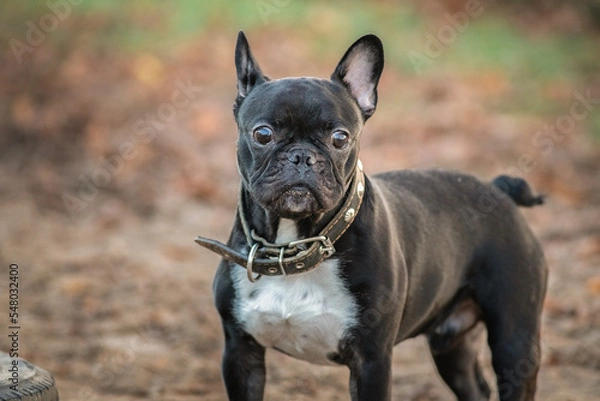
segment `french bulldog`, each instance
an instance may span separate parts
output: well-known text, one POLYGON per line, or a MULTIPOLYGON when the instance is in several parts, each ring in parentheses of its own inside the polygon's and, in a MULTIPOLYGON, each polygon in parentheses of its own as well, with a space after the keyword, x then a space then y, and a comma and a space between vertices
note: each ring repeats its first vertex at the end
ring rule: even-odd
POLYGON ((466 174, 441 170, 405 170, 366 176, 359 160, 359 146, 363 124, 373 115, 377 104, 377 87, 384 65, 383 45, 376 35, 362 36, 345 53, 329 79, 295 78, 271 79, 264 75, 251 52, 246 36, 240 31, 236 47, 237 95, 233 109, 239 132, 237 160, 241 183, 236 219, 227 244, 199 236, 195 241, 222 256, 212 288, 226 339, 221 371, 230 401, 263 401, 265 382, 265 349, 270 348, 315 364, 345 365, 350 369, 350 394, 353 401, 391 400, 393 345, 420 334, 425 335, 440 376, 460 401, 489 400, 492 393, 483 375, 477 347, 486 329, 500 400, 533 400, 540 361, 540 317, 548 273, 541 248, 516 206, 542 204, 542 197, 533 195, 525 180, 504 176, 487 183, 466 174))

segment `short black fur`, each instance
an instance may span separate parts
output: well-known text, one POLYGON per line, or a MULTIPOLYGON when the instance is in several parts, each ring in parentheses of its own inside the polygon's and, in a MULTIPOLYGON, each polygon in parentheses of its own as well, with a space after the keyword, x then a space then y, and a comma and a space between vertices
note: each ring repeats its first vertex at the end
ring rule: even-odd
MULTIPOLYGON (((516 206, 532 206, 544 202, 542 196, 534 196, 524 179, 501 176, 489 184, 466 174, 439 170, 403 170, 366 177, 363 202, 352 225, 335 244, 336 252, 332 257, 339 270, 339 278, 355 302, 357 316, 328 358, 333 362, 350 368, 350 393, 353 401, 391 401, 393 345, 410 337, 426 335, 439 374, 460 401, 489 400, 491 391, 483 376, 477 345, 486 327, 500 400, 533 401, 540 358, 540 316, 546 288, 547 270, 541 248, 516 206), (515 382, 505 375, 525 360, 529 369, 515 382)), ((383 48, 379 39, 372 34, 360 38, 346 52, 329 80, 310 78, 267 79, 255 61, 243 32, 239 34, 235 55, 239 89, 233 109, 239 132, 237 155, 247 224, 266 240, 275 241, 282 219, 293 220, 300 239, 315 235, 340 210, 355 172, 363 123, 374 113, 377 102, 377 86, 383 67, 383 48), (253 131, 264 126, 273 132, 271 141, 257 142, 253 131), (348 146, 339 149, 332 145, 332 133, 348 135, 348 146)), ((233 281, 244 268, 223 260, 219 266, 213 288, 225 335, 223 374, 230 401, 262 401, 265 382, 265 348, 248 332, 236 311, 242 301, 233 281)), ((238 214, 228 242, 230 247, 247 253, 249 248, 238 214)), ((252 291, 248 297, 253 299, 261 294, 252 291)))

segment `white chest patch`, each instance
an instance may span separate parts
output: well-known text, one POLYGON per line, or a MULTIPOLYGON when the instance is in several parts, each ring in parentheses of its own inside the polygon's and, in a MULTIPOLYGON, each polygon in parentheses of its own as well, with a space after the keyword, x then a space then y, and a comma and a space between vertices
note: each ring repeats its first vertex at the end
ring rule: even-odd
MULTIPOLYGON (((299 359, 318 364, 334 364, 326 356, 338 351, 338 344, 347 330, 355 324, 357 317, 357 309, 354 300, 339 275, 339 266, 337 260, 327 260, 313 270, 299 275, 270 277, 264 276, 253 284, 247 278, 245 269, 241 267, 233 270, 232 276, 236 292, 236 300, 234 314, 245 330, 250 334, 263 346, 274 348, 299 359)), ((278 242, 290 241, 296 238, 291 230, 296 228, 284 220, 280 224, 278 235, 278 242)))

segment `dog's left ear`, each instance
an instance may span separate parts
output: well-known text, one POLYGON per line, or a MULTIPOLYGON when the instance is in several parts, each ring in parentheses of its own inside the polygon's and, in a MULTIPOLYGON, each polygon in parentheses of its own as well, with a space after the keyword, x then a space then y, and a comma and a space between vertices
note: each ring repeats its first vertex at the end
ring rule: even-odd
POLYGON ((377 85, 383 69, 384 61, 383 45, 380 39, 374 35, 366 35, 357 40, 346 52, 339 63, 331 77, 332 81, 338 81, 347 87, 353 97, 357 102, 363 114, 365 120, 373 114, 375 110, 377 102, 377 85))

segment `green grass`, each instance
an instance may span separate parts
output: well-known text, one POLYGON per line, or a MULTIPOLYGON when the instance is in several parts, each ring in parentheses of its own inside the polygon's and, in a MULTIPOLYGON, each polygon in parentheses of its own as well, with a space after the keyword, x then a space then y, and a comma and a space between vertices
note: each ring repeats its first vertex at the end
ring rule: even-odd
POLYGON ((594 139, 600 144, 600 112, 595 111, 597 112, 591 114, 588 118, 588 120, 589 120, 587 124, 589 131, 589 132, 594 139))

